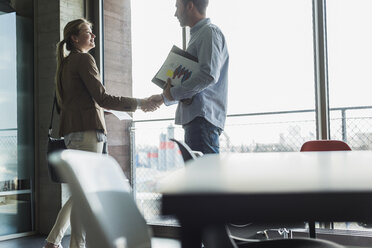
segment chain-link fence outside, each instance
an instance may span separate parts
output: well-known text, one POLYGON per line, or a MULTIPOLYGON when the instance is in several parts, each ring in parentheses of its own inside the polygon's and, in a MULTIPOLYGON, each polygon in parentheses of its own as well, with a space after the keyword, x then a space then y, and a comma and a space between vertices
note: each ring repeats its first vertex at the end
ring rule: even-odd
MULTIPOLYGON (((182 140, 183 133, 182 129, 173 125, 173 120, 169 121, 143 122, 133 124, 132 131, 131 130, 133 159, 132 162, 133 170, 133 186, 137 203, 142 212, 149 223, 157 223, 161 222, 164 225, 168 223, 164 218, 159 219, 160 213, 160 201, 161 195, 157 193, 155 188, 157 182, 169 173, 183 167, 183 159, 176 144, 168 139, 173 138, 182 140)), ((174 220, 170 219, 169 224, 174 224, 174 220)))
POLYGON ((2 158, 4 159, 4 157, 5 157, 7 161, 17 161, 17 136, 16 134, 12 135, 2 135, 0 129, 0 149, 2 158))
MULTIPOLYGON (((181 127, 173 125, 173 120, 161 121, 135 122, 132 130, 134 185, 137 202, 145 217, 149 223, 165 225, 176 223, 171 220, 164 221, 160 216, 160 203, 161 195, 155 192, 156 182, 171 172, 183 167, 183 161, 177 145, 168 139, 175 138, 183 141, 183 131, 181 127)), ((227 118, 225 129, 220 138, 220 153, 271 152, 298 152, 304 142, 316 139, 316 133, 315 114, 314 110, 305 110, 303 111, 290 111, 271 113, 263 113, 240 115, 232 115, 227 118)), ((343 140, 348 143, 353 150, 372 150, 372 107, 360 107, 358 108, 349 108, 331 109, 330 114, 330 123, 331 139, 343 140)), ((349 223, 339 225, 340 228, 352 228, 349 223)))
POLYGON ((11 180, 15 178, 17 174, 17 132, 14 130, 0 130, 0 191, 5 190, 8 184, 10 179, 11 180))

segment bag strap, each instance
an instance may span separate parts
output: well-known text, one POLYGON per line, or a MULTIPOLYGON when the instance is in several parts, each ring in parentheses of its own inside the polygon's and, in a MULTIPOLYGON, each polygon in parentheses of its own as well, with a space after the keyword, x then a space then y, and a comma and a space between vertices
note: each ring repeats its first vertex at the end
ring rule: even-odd
POLYGON ((55 92, 54 96, 53 105, 51 115, 50 125, 49 126, 48 137, 51 137, 52 131, 52 127, 54 112, 55 107, 57 103, 56 94, 55 92))

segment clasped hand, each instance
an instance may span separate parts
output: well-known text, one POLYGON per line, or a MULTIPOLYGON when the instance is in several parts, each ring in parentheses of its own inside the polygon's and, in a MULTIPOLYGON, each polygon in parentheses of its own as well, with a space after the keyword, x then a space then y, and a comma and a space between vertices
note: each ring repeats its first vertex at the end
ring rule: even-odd
POLYGON ((145 112, 151 112, 156 110, 161 106, 163 102, 163 98, 161 94, 156 94, 158 95, 153 95, 147 98, 141 99, 141 109, 145 112))
MULTIPOLYGON (((161 94, 155 94, 157 95, 153 95, 147 98, 141 99, 141 109, 145 112, 155 111, 157 109, 164 103, 163 95, 161 94)), ((171 82, 172 82, 170 78, 168 78, 167 81, 166 85, 163 91, 164 96, 169 100, 174 100, 172 96, 171 97, 170 89, 172 86, 171 82)))

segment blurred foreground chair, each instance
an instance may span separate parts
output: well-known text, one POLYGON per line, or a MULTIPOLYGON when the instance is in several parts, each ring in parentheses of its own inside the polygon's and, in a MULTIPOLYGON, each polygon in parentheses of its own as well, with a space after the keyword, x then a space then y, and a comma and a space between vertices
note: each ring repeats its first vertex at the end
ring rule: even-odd
MULTIPOLYGON (((300 151, 303 152, 326 151, 351 151, 351 149, 348 144, 342 141, 338 140, 312 140, 304 143, 301 147, 300 151)), ((316 236, 315 226, 315 222, 309 222, 309 227, 310 237, 315 238, 316 236)))
POLYGON ((73 150, 66 150, 61 152, 52 154, 48 160, 53 164, 60 175, 67 180, 71 191, 74 203, 72 212, 81 218, 82 224, 86 232, 87 245, 91 248, 140 248, 153 247, 151 239, 151 233, 142 215, 138 209, 132 195, 130 186, 121 168, 115 160, 109 156, 95 153, 73 150))

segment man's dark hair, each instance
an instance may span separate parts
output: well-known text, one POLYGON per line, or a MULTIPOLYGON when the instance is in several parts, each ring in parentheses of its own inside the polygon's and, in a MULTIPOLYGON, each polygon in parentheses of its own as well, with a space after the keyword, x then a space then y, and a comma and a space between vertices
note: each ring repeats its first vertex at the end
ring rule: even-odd
POLYGON ((184 5, 185 6, 186 6, 188 2, 193 2, 193 3, 196 7, 200 14, 205 15, 206 13, 206 9, 209 3, 209 0, 182 0, 184 5))

